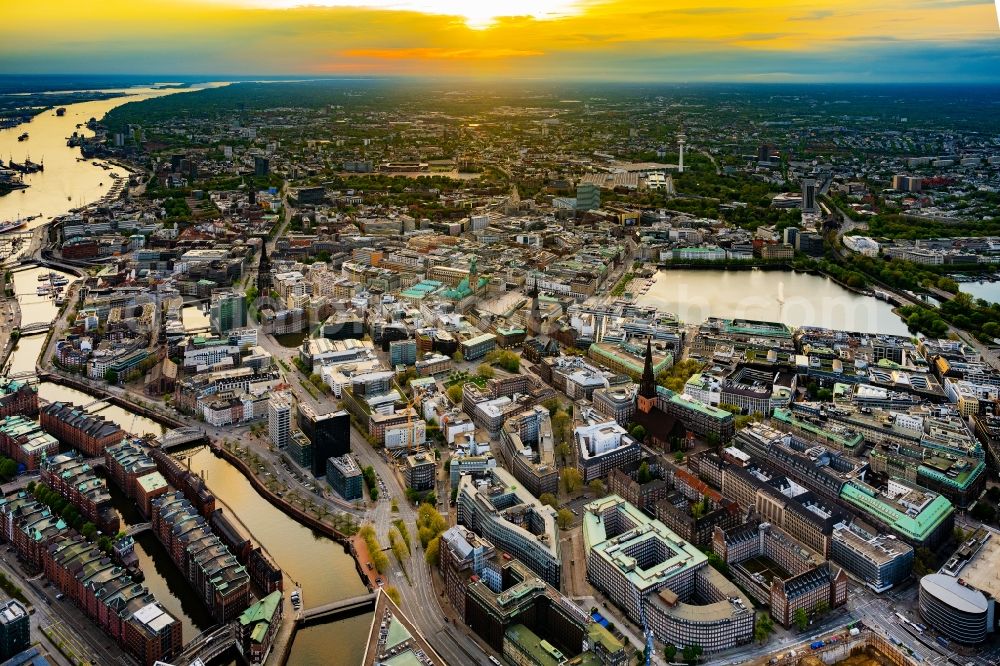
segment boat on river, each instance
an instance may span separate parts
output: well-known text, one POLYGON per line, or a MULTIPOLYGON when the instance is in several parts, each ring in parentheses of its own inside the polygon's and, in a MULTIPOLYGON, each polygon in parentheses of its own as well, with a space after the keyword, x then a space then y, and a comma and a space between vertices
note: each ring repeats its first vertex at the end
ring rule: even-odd
POLYGON ((23 227, 27 221, 20 218, 16 220, 0 223, 0 233, 5 233, 23 227))

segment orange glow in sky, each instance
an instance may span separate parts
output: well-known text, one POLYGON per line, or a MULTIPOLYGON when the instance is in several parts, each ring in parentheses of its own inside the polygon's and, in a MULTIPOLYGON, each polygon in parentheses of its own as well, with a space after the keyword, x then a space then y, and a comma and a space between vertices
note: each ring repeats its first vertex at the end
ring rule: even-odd
POLYGON ((1000 81, 1000 38, 993 0, 841 0, 824 3, 808 0, 107 0, 94 3, 71 0, 39 0, 6 3, 0 23, 0 62, 5 73, 135 73, 224 75, 389 74, 423 76, 508 77, 627 80, 872 81, 887 80, 1000 81))

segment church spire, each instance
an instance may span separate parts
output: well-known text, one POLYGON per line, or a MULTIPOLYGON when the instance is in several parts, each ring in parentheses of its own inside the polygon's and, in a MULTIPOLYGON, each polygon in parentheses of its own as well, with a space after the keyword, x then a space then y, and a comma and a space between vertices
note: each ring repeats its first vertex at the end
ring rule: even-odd
POLYGON ((656 386, 651 345, 651 339, 647 337, 647 347, 645 355, 645 360, 643 372, 639 388, 639 396, 652 399, 656 397, 656 386))

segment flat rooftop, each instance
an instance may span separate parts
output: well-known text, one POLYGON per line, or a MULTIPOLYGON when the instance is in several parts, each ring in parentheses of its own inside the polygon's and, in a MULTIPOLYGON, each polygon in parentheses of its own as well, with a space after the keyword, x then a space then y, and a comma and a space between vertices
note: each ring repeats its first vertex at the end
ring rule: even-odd
POLYGON ((583 525, 585 550, 606 560, 628 578, 640 591, 651 588, 692 568, 702 567, 707 561, 706 555, 693 545, 682 539, 661 522, 650 518, 637 508, 616 494, 586 504, 583 525), (660 547, 663 556, 643 567, 637 558, 629 553, 648 551, 655 544, 660 547), (620 515, 618 523, 626 526, 622 531, 612 536, 607 533, 607 522, 602 516, 616 510, 620 515))
POLYGON ((1000 577, 998 573, 1000 569, 1000 535, 990 530, 990 537, 960 571, 959 576, 965 580, 971 586, 988 593, 995 598, 1000 598, 1000 577))

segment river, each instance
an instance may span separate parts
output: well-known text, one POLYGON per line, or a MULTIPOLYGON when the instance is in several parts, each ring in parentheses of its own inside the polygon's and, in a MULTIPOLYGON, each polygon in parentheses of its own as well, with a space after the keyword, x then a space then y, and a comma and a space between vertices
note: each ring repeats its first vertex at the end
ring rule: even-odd
POLYGON ((126 170, 114 167, 109 171, 92 164, 92 160, 79 161, 80 149, 67 147, 66 140, 75 131, 91 137, 93 133, 84 126, 90 118, 101 119, 108 111, 125 103, 135 101, 226 84, 210 83, 184 88, 145 88, 111 89, 100 92, 123 93, 120 97, 66 105, 65 116, 57 116, 54 109, 49 109, 35 116, 30 123, 0 130, 0 158, 6 163, 11 160, 22 163, 28 158, 35 162, 43 162, 45 168, 43 172, 24 175, 24 181, 29 187, 0 197, 0 222, 37 215, 42 216, 28 223, 27 228, 34 228, 72 209, 99 200, 113 185, 111 173, 127 176, 126 170), (16 138, 24 132, 30 133, 28 140, 21 142, 16 138))
MULTIPOLYGON (((258 495, 239 471, 203 447, 180 454, 191 459, 192 468, 203 472, 219 503, 268 552, 289 577, 303 587, 303 602, 310 607, 365 592, 353 560, 342 546, 293 521, 258 495)), ((79 150, 66 147, 65 138, 92 117, 100 118, 111 109, 123 103, 178 92, 173 90, 130 89, 128 97, 68 105, 66 115, 58 118, 52 110, 41 113, 29 124, 0 132, 0 158, 22 161, 29 155, 34 162, 45 160, 45 172, 24 176, 30 188, 0 198, 0 221, 41 213, 42 217, 29 223, 28 228, 36 227, 73 208, 99 199, 111 186, 110 172, 78 159, 79 150), (16 135, 28 130, 29 141, 17 142, 16 135)), ((211 622, 206 610, 151 533, 139 536, 136 547, 147 586, 172 614, 181 619, 186 640, 194 637, 211 622)), ((296 665, 355 663, 361 660, 372 616, 370 612, 324 625, 316 625, 298 632, 289 663, 296 665)), ((14 285, 21 311, 21 326, 52 322, 59 309, 49 297, 37 296, 38 276, 48 270, 34 267, 14 274, 14 285)), ((164 433, 164 426, 119 407, 98 405, 96 411, 133 434, 164 433)), ((20 338, 11 355, 7 370, 11 373, 33 370, 46 336, 41 334, 20 338)), ((50 401, 69 401, 81 406, 95 399, 79 390, 43 381, 39 386, 39 396, 50 401)), ((189 329, 207 325, 207 318, 196 308, 184 308, 184 323, 189 329)), ((136 520, 122 496, 115 500, 125 525, 136 520)))
POLYGON ((675 314, 685 323, 697 324, 712 316, 777 321, 793 326, 810 325, 861 332, 909 335, 906 325, 893 311, 889 304, 848 290, 827 277, 798 272, 752 270, 740 271, 678 269, 658 271, 651 289, 635 298, 639 305, 652 305, 675 314))

